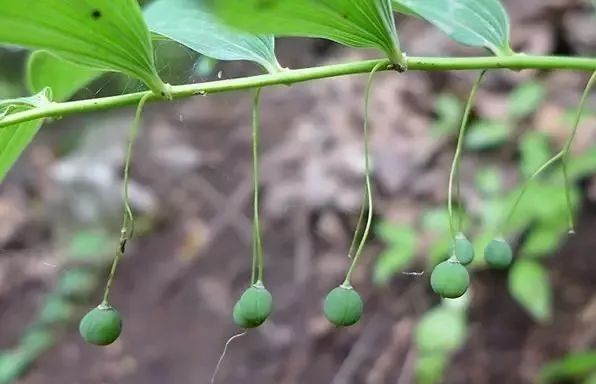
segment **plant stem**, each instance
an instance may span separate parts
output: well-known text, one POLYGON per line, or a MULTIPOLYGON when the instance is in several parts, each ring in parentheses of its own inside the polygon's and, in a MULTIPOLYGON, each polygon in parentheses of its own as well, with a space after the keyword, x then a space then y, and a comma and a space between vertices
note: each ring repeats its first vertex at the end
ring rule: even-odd
POLYGON ((569 230, 570 234, 574 232, 574 224, 573 213, 570 194, 570 189, 567 166, 571 146, 575 138, 581 119, 584 107, 592 87, 596 81, 596 72, 594 72, 588 81, 581 97, 571 133, 567 140, 563 150, 562 167, 565 185, 565 194, 568 213, 569 230))
MULTIPOLYGON (((452 194, 454 177, 456 173, 458 174, 457 181, 457 197, 459 201, 460 182, 459 169, 459 165, 467 126, 478 88, 486 72, 484 69, 478 76, 474 83, 466 104, 459 131, 457 144, 450 172, 448 187, 448 206, 449 226, 451 237, 455 243, 455 230, 453 210, 453 201, 452 194)), ((461 229, 461 221, 460 223, 460 231, 461 229)))
POLYGON ((354 253, 358 240, 357 242, 359 236, 364 219, 365 212, 367 203, 367 193, 366 188, 362 196, 361 203, 361 207, 356 227, 354 232, 353 237, 348 253, 348 258, 353 258, 354 253))
POLYGON ((253 284, 257 281, 262 281, 263 279, 264 262, 259 217, 259 152, 260 130, 260 120, 259 105, 261 88, 258 88, 255 93, 253 101, 252 135, 253 174, 253 188, 254 192, 253 197, 253 226, 254 230, 253 237, 253 251, 256 251, 256 255, 253 253, 253 274, 254 272, 254 265, 256 259, 257 269, 257 276, 255 282, 253 277, 253 284))
MULTIPOLYGON (((381 69, 388 70, 394 68, 387 59, 378 59, 283 71, 277 73, 201 83, 172 86, 169 94, 173 98, 182 98, 198 95, 202 95, 275 85, 287 85, 306 81, 360 73, 370 73, 375 66, 380 65, 381 69)), ((410 57, 406 59, 409 70, 436 71, 462 70, 501 69, 556 69, 596 71, 596 58, 569 57, 559 56, 538 56, 519 54, 511 56, 497 57, 490 56, 484 57, 447 58, 421 57, 410 57)), ((81 100, 61 103, 50 103, 45 106, 11 114, 0 119, 0 128, 22 122, 43 118, 53 117, 58 118, 73 114, 86 112, 97 111, 135 104, 145 95, 150 95, 147 101, 164 100, 161 96, 154 94, 150 91, 141 92, 101 98, 81 100)))
POLYGON ((124 196, 124 210, 120 234, 119 244, 112 264, 106 285, 102 302, 103 305, 109 306, 109 296, 119 261, 124 254, 128 240, 130 240, 134 233, 134 216, 130 205, 129 196, 129 172, 133 149, 134 144, 138 135, 143 108, 150 95, 145 95, 139 101, 129 135, 124 170, 123 188, 124 196))
MULTIPOLYGON (((372 81, 375 73, 385 65, 382 63, 378 63, 370 72, 365 90, 364 113, 363 135, 364 145, 365 171, 365 195, 367 199, 366 204, 368 212, 365 227, 357 249, 354 255, 350 266, 347 272, 343 285, 346 286, 350 286, 351 277, 354 270, 363 251, 371 227, 373 212, 373 205, 372 190, 370 176, 371 171, 370 166, 369 141, 368 128, 368 112, 369 102, 372 85, 372 81)), ((357 235, 358 229, 361 225, 359 220, 357 230, 354 236, 357 235)), ((364 206, 361 207, 361 218, 364 211, 364 206)))
POLYGON ((558 160, 562 160, 562 166, 565 179, 565 189, 567 206, 569 214, 569 219, 570 231, 573 231, 573 215, 571 205, 571 200, 569 192, 568 176, 566 166, 567 159, 569 155, 570 149, 579 125, 587 97, 593 85, 596 81, 596 72, 594 72, 588 82, 581 97, 574 123, 572 131, 563 149, 543 164, 528 178, 513 205, 506 218, 502 223, 499 229, 499 233, 503 233, 506 226, 510 221, 517 207, 532 181, 540 174, 547 169, 558 160))

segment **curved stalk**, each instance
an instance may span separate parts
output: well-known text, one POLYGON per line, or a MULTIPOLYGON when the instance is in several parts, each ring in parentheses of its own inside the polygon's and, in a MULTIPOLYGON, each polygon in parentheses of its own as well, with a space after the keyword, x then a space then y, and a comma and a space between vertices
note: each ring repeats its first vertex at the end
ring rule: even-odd
POLYGON ((590 93, 591 89, 596 81, 596 70, 587 82, 579 103, 573 126, 572 131, 565 144, 563 151, 562 165, 565 187, 565 194, 568 213, 568 218, 569 232, 574 234, 574 221, 570 193, 570 186, 567 167, 568 159, 570 154, 571 146, 575 138, 577 132, 588 95, 590 93))
MULTIPOLYGON (((364 112, 363 137, 364 143, 365 171, 365 185, 366 207, 368 211, 364 230, 357 249, 352 259, 352 262, 347 272, 343 285, 346 286, 350 286, 351 277, 362 253, 371 227, 373 212, 373 203, 371 182, 370 173, 371 173, 370 166, 369 141, 368 128, 368 114, 370 94, 372 86, 372 82, 374 75, 379 69, 383 67, 384 63, 378 63, 371 71, 369 75, 365 91, 364 112)), ((361 225, 359 220, 358 226, 355 234, 353 235, 356 237, 358 229, 361 225)), ((364 209, 364 204, 361 209, 361 217, 363 217, 364 209)))
POLYGON ((109 306, 109 298, 110 292, 114 279, 118 264, 125 251, 127 242, 131 239, 134 234, 134 216, 130 204, 129 197, 130 165, 134 144, 138 135, 141 119, 141 115, 145 104, 150 95, 145 95, 139 101, 129 135, 124 170, 123 188, 124 196, 124 210, 120 234, 119 244, 110 270, 103 297, 102 305, 109 306))
MULTIPOLYGON (((466 130, 474 101, 481 81, 487 71, 482 71, 478 76, 474 83, 466 104, 459 131, 457 144, 450 172, 448 187, 448 205, 449 227, 451 236, 454 242, 456 236, 454 223, 452 189, 453 191, 453 183, 455 174, 458 173, 456 190, 458 202, 459 200, 460 185, 459 168, 459 164, 463 148, 463 144, 465 137, 466 130)), ((461 218, 460 220, 460 228, 461 226, 461 218)))
POLYGON ((260 113, 259 109, 261 88, 257 88, 253 101, 252 134, 252 146, 253 168, 253 254, 253 271, 252 284, 263 280, 264 263, 259 216, 259 153, 260 131, 260 113), (256 276, 256 281, 254 276, 255 270, 255 263, 257 267, 256 276))

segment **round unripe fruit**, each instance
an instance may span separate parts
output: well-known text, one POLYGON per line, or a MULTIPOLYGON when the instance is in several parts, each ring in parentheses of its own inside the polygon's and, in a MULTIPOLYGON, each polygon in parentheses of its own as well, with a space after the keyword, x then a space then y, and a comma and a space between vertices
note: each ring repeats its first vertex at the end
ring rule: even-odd
POLYGON ((508 267, 511 263, 513 258, 513 254, 511 248, 507 242, 502 238, 498 238, 491 241, 486 247, 484 251, 484 257, 487 264, 491 267, 497 269, 504 269, 508 267))
POLYGON ((273 302, 272 297, 268 290, 259 281, 251 287, 247 289, 236 303, 233 310, 233 317, 234 323, 240 327, 245 329, 258 327, 267 319, 272 311, 273 302))
POLYGON ((451 247, 451 251, 450 254, 455 256, 460 263, 464 265, 468 265, 473 261, 474 257, 474 248, 472 243, 466 238, 464 234, 460 233, 456 235, 454 243, 451 247))
POLYGON ((466 268, 456 260, 450 260, 438 264, 433 270, 431 276, 431 286, 434 292, 444 298, 452 298, 450 299, 461 297, 467 290, 469 286, 469 274, 466 268))
POLYGON ((324 313, 327 319, 333 324, 338 327, 350 326, 353 325, 359 321, 363 312, 363 302, 359 294, 351 286, 347 286, 342 284, 329 292, 324 301, 324 313))
POLYGON ((101 304, 87 313, 82 319, 79 325, 79 331, 84 340, 91 344, 105 346, 114 342, 120 335, 122 328, 122 320, 118 311, 108 305, 101 304))

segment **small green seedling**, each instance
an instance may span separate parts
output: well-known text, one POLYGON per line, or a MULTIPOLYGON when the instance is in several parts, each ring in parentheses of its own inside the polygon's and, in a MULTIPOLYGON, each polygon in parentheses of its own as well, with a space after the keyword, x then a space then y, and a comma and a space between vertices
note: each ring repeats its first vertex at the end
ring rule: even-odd
POLYGON ((468 289, 470 280, 468 271, 457 259, 452 258, 439 264, 433 269, 431 276, 431 286, 434 292, 444 298, 449 298, 451 299, 461 297, 468 289))
POLYGON ((491 267, 497 269, 504 269, 508 267, 511 263, 513 258, 513 254, 511 248, 504 238, 500 237, 499 238, 493 239, 486 247, 484 251, 484 257, 487 264, 491 267))
POLYGON ((333 324, 338 327, 350 326, 356 324, 361 318, 363 311, 363 303, 360 294, 349 285, 343 284, 329 292, 324 301, 324 313, 327 319, 333 324))
POLYGON ((244 329, 254 328, 259 326, 268 318, 272 311, 273 303, 272 296, 260 281, 258 281, 245 291, 235 305, 233 311, 233 319, 235 324, 244 329))
POLYGON ((100 346, 106 346, 113 343, 118 338, 121 333, 122 327, 122 318, 118 311, 110 306, 105 304, 101 304, 87 313, 80 322, 79 331, 84 340, 88 343, 100 346))
POLYGON ((455 237, 454 243, 451 247, 450 255, 454 255, 457 259, 462 265, 468 265, 473 261, 474 257, 474 247, 472 243, 468 240, 464 234, 460 232, 455 237))

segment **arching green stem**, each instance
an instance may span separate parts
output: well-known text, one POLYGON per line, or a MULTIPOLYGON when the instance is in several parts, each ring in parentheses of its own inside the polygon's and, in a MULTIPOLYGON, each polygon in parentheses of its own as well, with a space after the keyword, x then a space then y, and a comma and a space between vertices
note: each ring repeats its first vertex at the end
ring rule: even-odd
MULTIPOLYGON (((175 99, 193 96, 217 93, 252 88, 259 88, 278 84, 287 85, 317 79, 334 77, 358 73, 369 73, 374 66, 384 63, 383 71, 395 68, 388 59, 377 59, 345 63, 341 63, 318 67, 290 70, 264 75, 232 79, 227 79, 210 82, 180 85, 171 87, 171 96, 175 99)), ((406 62, 409 71, 418 70, 429 71, 496 69, 557 69, 591 71, 596 70, 596 58, 580 57, 548 56, 541 56, 518 54, 510 56, 491 56, 448 58, 436 57, 407 57, 406 62)), ((21 122, 51 117, 64 117, 72 114, 111 109, 116 107, 135 104, 146 94, 151 94, 150 100, 155 101, 164 99, 159 95, 154 95, 149 91, 98 98, 57 103, 53 102, 41 107, 10 114, 0 120, 0 129, 21 122)))
POLYGON ((137 106, 135 116, 129 134, 124 170, 123 188, 124 194, 124 210, 120 234, 119 244, 110 270, 103 297, 102 305, 109 306, 109 296, 119 261, 124 254, 127 242, 131 239, 134 234, 134 216, 130 205, 129 196, 130 166, 134 144, 138 135, 141 119, 142 112, 145 104, 152 94, 147 94, 140 99, 137 106))
POLYGON ((260 113, 259 109, 261 88, 258 88, 255 92, 253 103, 252 132, 253 178, 253 187, 254 191, 253 198, 253 269, 252 284, 263 280, 264 261, 260 227, 259 214, 259 153, 260 131, 260 113), (256 278, 254 277, 256 263, 256 278))
POLYGON ((487 71, 482 71, 478 76, 474 83, 466 104, 459 131, 456 149, 453 159, 449 178, 448 191, 448 205, 449 227, 451 236, 454 241, 456 234, 454 222, 453 207, 453 196, 452 196, 454 176, 457 174, 457 184, 456 188, 457 198, 459 200, 460 183, 459 170, 459 164, 463 148, 463 144, 465 137, 466 130, 474 101, 481 81, 487 71))
POLYGON ((509 211, 505 219, 501 224, 498 230, 498 234, 503 234, 505 229, 511 220, 516 209, 523 197, 532 181, 543 172, 559 160, 563 158, 563 151, 561 151, 547 161, 543 164, 527 179, 513 205, 509 211))
POLYGON ((581 119, 587 98, 596 80, 596 72, 594 72, 587 83, 579 103, 573 126, 572 131, 566 142, 563 151, 562 166, 565 185, 565 192, 567 208, 568 212, 569 232, 574 233, 574 221, 570 193, 570 186, 567 167, 570 150, 576 135, 581 119))
MULTIPOLYGON (((372 81, 375 73, 385 66, 381 63, 373 68, 369 75, 365 91, 364 112, 363 137, 364 143, 365 171, 365 184, 366 206, 368 210, 365 227, 357 249, 354 255, 350 266, 347 272, 344 283, 341 285, 350 286, 351 277, 360 257, 362 253, 371 227, 373 212, 373 203, 370 171, 369 139, 368 134, 368 112, 369 102, 372 85, 372 81)), ((363 205, 361 212, 361 217, 363 217, 364 207, 363 205)), ((355 235, 356 237, 359 230, 358 226, 355 235)), ((361 221, 359 219, 359 227, 361 221)))

